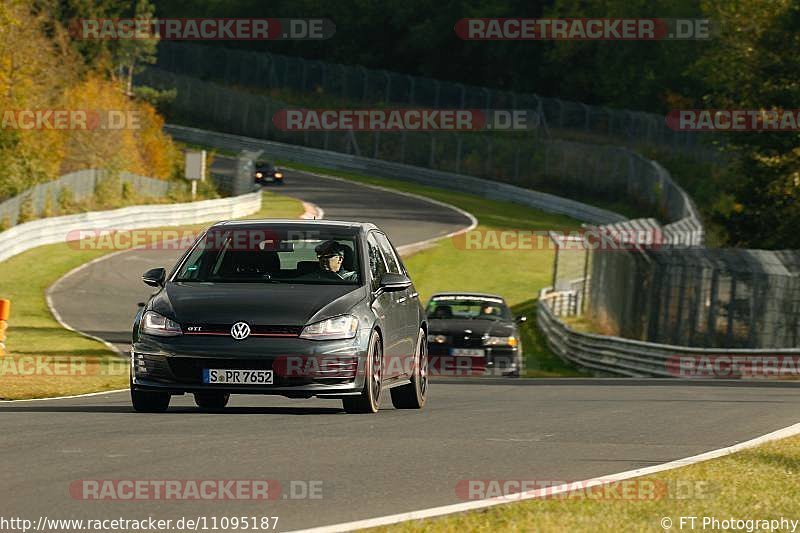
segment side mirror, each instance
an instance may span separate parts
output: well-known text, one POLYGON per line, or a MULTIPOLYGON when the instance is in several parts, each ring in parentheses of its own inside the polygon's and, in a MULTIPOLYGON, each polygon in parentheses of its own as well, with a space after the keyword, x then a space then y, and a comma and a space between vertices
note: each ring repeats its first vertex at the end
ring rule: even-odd
POLYGON ((412 281, 406 276, 402 274, 390 273, 386 273, 381 276, 379 283, 379 290, 387 292, 395 292, 404 290, 408 288, 412 285, 412 281))
POLYGON ((157 287, 163 286, 166 276, 166 272, 164 268, 156 268, 150 270, 143 274, 142 281, 146 284, 150 286, 157 287))
POLYGON ((527 321, 527 316, 523 316, 516 317, 515 321, 517 324, 521 324, 527 321))

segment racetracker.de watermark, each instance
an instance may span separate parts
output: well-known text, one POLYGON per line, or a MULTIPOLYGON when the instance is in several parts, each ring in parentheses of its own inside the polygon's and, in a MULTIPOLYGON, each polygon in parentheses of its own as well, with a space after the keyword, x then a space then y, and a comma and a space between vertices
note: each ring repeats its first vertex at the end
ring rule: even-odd
POLYGON ((77 40, 146 40, 151 39, 172 40, 329 40, 335 34, 336 26, 330 19, 320 18, 168 18, 161 19, 131 18, 86 18, 73 21, 69 27, 70 34, 77 40))
POLYGON ((41 109, 9 109, 3 110, 0 120, 0 128, 4 129, 23 130, 110 130, 140 129, 140 117, 138 111, 125 109, 41 109))
MULTIPOLYGON (((275 357, 272 368, 276 376, 290 378, 333 379, 354 379, 358 373, 364 374, 364 363, 359 368, 359 360, 358 356, 336 355, 323 355, 319 356, 303 355, 287 355, 275 357)), ((475 356, 457 355, 429 355, 426 374, 431 377, 459 377, 482 376, 495 364, 495 360, 488 361, 483 353, 475 356)), ((394 355, 384 357, 382 369, 384 375, 413 375, 417 372, 418 361, 415 354, 398 356, 394 355)), ((498 362, 511 363, 510 358, 497 356, 498 362)))
POLYGON ((641 249, 657 249, 665 244, 665 237, 659 228, 646 228, 642 229, 628 228, 617 229, 613 228, 595 228, 569 231, 525 230, 500 230, 474 229, 452 237, 453 244, 456 249, 474 251, 535 251, 570 250, 581 251, 592 250, 615 251, 627 251, 641 249))
POLYGON ((713 498, 714 492, 712 483, 707 480, 669 480, 642 478, 624 480, 596 479, 585 481, 574 481, 539 479, 462 479, 456 484, 455 491, 458 498, 464 500, 481 500, 491 498, 506 499, 512 501, 530 497, 546 499, 584 499, 615 502, 624 501, 635 502, 665 500, 700 500, 713 498))
POLYGON ((666 117, 666 123, 668 127, 676 131, 708 131, 737 132, 760 131, 781 131, 796 132, 800 131, 800 110, 796 109, 787 110, 743 109, 718 109, 714 110, 702 109, 684 109, 682 110, 672 110, 666 117))
POLYGON ((800 355, 790 355, 768 354, 760 355, 738 354, 723 354, 721 355, 672 355, 665 362, 666 370, 675 377, 688 378, 729 378, 733 379, 742 378, 800 378, 800 355))
POLYGON ((78 378, 92 376, 124 376, 130 373, 130 363, 127 359, 71 356, 17 355, 8 355, 0 358, 0 378, 6 379, 13 378, 23 378, 35 376, 65 377, 78 378))
POLYGON ((464 40, 651 40, 677 40, 710 39, 711 22, 707 19, 642 18, 466 18, 455 22, 454 31, 458 37, 464 40))
POLYGON ((294 246, 299 249, 303 243, 313 248, 321 233, 317 230, 291 230, 279 236, 276 232, 265 229, 204 230, 154 229, 109 229, 78 229, 69 231, 65 239, 69 247, 76 250, 125 250, 134 248, 148 250, 182 250, 188 248, 200 238, 203 238, 201 245, 205 250, 246 251, 279 251, 281 241, 300 241, 294 246))
POLYGON ((542 123, 538 111, 526 109, 440 109, 418 108, 374 109, 341 109, 282 109, 275 113, 272 120, 275 127, 283 131, 484 131, 514 131, 535 130, 542 123))
POLYGON ((106 479, 80 479, 69 483, 69 494, 72 499, 91 501, 151 501, 155 500, 172 501, 209 501, 228 500, 251 501, 279 500, 323 500, 324 483, 320 480, 292 480, 283 482, 271 479, 106 479))

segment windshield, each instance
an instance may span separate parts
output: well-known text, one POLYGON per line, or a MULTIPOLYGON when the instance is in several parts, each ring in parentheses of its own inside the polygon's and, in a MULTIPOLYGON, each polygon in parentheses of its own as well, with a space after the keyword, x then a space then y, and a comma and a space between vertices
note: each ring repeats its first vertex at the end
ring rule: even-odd
POLYGON ((339 284, 359 285, 362 280, 355 237, 318 231, 268 229, 230 229, 209 231, 187 257, 172 280, 176 282, 253 283, 339 284))
POLYGON ((498 298, 465 297, 459 296, 436 297, 429 302, 426 315, 434 319, 481 319, 492 320, 505 319, 510 320, 512 316, 510 311, 504 302, 498 298))

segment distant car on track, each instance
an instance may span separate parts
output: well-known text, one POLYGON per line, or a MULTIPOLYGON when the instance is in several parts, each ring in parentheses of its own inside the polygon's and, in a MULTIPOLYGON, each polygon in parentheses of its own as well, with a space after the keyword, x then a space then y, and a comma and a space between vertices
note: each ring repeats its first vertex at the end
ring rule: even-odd
POLYGON ((499 295, 466 292, 462 293, 449 292, 432 295, 426 308, 429 324, 427 339, 432 374, 447 375, 495 375, 518 376, 522 365, 522 350, 518 325, 527 319, 523 316, 515 319, 504 299, 499 295))
POLYGON ((145 272, 142 281, 158 289, 138 313, 134 322, 130 386, 133 408, 138 411, 165 411, 173 394, 193 393, 198 407, 210 409, 225 408, 231 394, 270 394, 341 399, 347 412, 377 412, 383 391, 388 389, 395 408, 423 408, 428 390, 426 317, 406 268, 384 232, 370 223, 283 220, 222 222, 205 231, 168 274, 162 267, 145 272))
POLYGON ((277 184, 279 185, 284 183, 285 176, 282 170, 281 170, 271 163, 266 161, 257 161, 254 166, 254 182, 259 185, 265 185, 271 183, 277 184))

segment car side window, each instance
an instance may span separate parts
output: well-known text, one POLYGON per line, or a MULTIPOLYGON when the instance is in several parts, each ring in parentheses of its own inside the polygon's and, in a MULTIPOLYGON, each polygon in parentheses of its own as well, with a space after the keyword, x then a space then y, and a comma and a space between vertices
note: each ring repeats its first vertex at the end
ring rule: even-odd
POLYGON ((383 233, 376 233, 375 236, 385 260, 389 272, 397 274, 401 274, 402 272, 399 261, 388 239, 383 233))
POLYGON ((367 239, 369 262, 372 278, 372 288, 373 290, 377 289, 381 276, 388 271, 387 270, 384 260, 379 248, 378 242, 376 241, 374 233, 370 233, 367 239))

